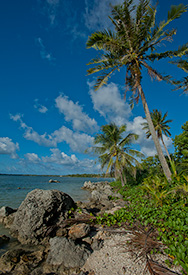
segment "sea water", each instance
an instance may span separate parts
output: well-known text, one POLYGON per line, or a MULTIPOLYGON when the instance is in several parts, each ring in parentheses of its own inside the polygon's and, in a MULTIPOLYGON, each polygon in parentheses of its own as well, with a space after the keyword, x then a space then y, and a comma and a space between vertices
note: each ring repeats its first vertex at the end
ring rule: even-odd
POLYGON ((30 176, 8 175, 0 175, 0 207, 4 206, 8 206, 12 208, 18 208, 21 203, 29 192, 35 189, 51 190, 54 189, 61 191, 68 194, 72 197, 74 201, 87 201, 89 198, 89 192, 81 189, 85 181, 90 181, 94 182, 103 181, 111 181, 111 179, 97 178, 75 177, 58 177, 52 176, 54 177, 44 176, 30 176), (59 181, 59 183, 49 183, 50 178, 51 179, 59 181))

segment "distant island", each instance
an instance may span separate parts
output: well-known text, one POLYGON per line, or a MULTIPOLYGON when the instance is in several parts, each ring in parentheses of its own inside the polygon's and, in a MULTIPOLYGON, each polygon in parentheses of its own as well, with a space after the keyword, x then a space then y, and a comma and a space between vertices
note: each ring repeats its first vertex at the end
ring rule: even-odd
POLYGON ((88 173, 81 174, 76 174, 60 175, 45 175, 29 174, 4 174, 0 173, 0 176, 38 176, 53 177, 80 177, 95 178, 111 178, 113 177, 109 174, 101 173, 103 174, 86 174, 88 173))

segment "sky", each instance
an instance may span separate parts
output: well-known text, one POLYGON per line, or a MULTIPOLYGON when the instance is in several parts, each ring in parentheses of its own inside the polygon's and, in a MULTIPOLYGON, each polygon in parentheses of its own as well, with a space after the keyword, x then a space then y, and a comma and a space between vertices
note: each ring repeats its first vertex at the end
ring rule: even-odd
MULTIPOLYGON (((48 174, 61 175, 81 173, 100 173, 101 169, 96 156, 84 152, 92 146, 95 135, 100 132, 100 127, 113 121, 119 126, 123 124, 127 125, 126 136, 130 131, 138 134, 139 138, 133 146, 147 156, 155 155, 156 151, 152 139, 146 139, 141 123, 145 121, 143 108, 140 101, 131 111, 128 101, 124 99, 124 70, 113 75, 107 85, 95 92, 93 88, 97 75, 87 76, 87 63, 98 54, 94 49, 86 49, 86 43, 89 36, 95 31, 113 27, 109 19, 110 11, 110 2, 112 5, 124 2, 121 0, 0 0, 0 7, 0 113, 0 173, 21 174, 48 174)), ((181 126, 186 122, 188 111, 187 105, 188 101, 188 96, 182 95, 182 91, 174 91, 172 86, 165 83, 153 81, 144 72, 142 84, 150 110, 156 109, 161 110, 163 114, 168 111, 168 119, 174 120, 170 125, 171 138, 165 138, 165 142, 170 152, 175 151, 171 139, 182 132, 181 126)), ((174 21, 169 27, 178 29, 173 41, 161 46, 159 50, 176 49, 187 42, 188 13, 184 13, 181 18, 174 21)), ((154 67, 163 73, 170 74, 179 79, 185 76, 183 72, 167 61, 154 64, 154 67)), ((170 6, 181 3, 188 4, 185 0, 177 0, 165 1, 159 0, 157 18, 158 22, 166 18, 170 6)))

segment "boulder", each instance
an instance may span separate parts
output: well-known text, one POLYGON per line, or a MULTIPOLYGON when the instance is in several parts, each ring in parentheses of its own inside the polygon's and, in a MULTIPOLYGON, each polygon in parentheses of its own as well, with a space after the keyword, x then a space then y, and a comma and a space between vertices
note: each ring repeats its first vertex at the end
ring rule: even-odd
POLYGON ((55 237, 50 239, 50 248, 49 253, 47 259, 47 263, 54 266, 62 266, 66 268, 73 268, 82 267, 87 259, 91 253, 85 245, 81 245, 77 244, 72 240, 62 237, 55 237))
POLYGON ((50 178, 49 183, 60 183, 60 181, 51 179, 50 178))
POLYGON ((13 223, 10 228, 13 236, 17 237, 19 241, 23 244, 36 244, 41 243, 47 240, 53 233, 52 229, 60 219, 62 220, 66 218, 67 214, 70 209, 75 207, 75 203, 70 196, 64 193, 57 190, 46 190, 36 189, 27 194, 25 199, 20 206, 15 214, 15 217, 13 223))
POLYGON ((74 240, 85 237, 90 231, 90 226, 89 224, 81 223, 79 224, 75 224, 72 226, 71 227, 68 234, 70 238, 74 240))

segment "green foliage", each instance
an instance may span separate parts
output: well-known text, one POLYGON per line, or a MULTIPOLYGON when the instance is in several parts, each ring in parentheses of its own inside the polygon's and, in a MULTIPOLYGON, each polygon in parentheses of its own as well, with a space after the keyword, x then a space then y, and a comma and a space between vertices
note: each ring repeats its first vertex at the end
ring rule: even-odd
POLYGON ((136 166, 140 166, 137 158, 144 156, 138 151, 130 148, 132 142, 138 138, 138 134, 130 133, 125 137, 123 139, 123 135, 126 130, 126 124, 119 127, 114 124, 115 123, 111 123, 101 127, 101 133, 96 135, 94 142, 95 146, 91 149, 96 153, 99 154, 99 160, 101 164, 102 169, 106 166, 106 174, 110 171, 114 173, 115 178, 121 178, 122 185, 125 185, 127 182, 127 175, 135 175, 136 171, 136 166))
MULTIPOLYGON (((188 272, 188 215, 187 217, 188 209, 187 195, 183 200, 177 193, 170 193, 169 191, 175 184, 175 177, 173 180, 172 186, 166 186, 169 193, 167 199, 163 196, 163 204, 157 203, 156 202, 155 196, 152 196, 149 189, 149 194, 143 189, 138 186, 134 187, 129 187, 123 188, 119 182, 112 182, 112 186, 122 194, 126 203, 125 207, 115 212, 114 215, 110 214, 105 214, 102 216, 97 217, 97 222, 107 226, 120 225, 118 226, 124 225, 133 226, 139 222, 143 226, 147 228, 150 227, 154 227, 158 232, 158 239, 164 243, 168 248, 164 251, 169 254, 175 265, 182 265, 184 272, 188 272)), ((161 186, 160 179, 156 179, 157 181, 156 185, 159 191, 164 189, 164 186, 161 186)), ((182 176, 180 180, 184 180, 182 176)))
POLYGON ((182 126, 183 132, 180 134, 175 136, 174 140, 173 138, 175 149, 175 161, 177 168, 178 172, 182 172, 186 174, 188 173, 188 121, 182 126))

